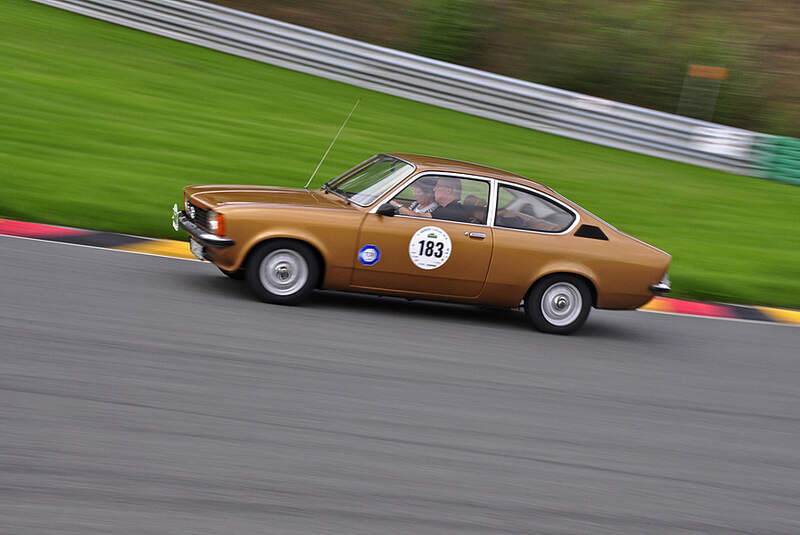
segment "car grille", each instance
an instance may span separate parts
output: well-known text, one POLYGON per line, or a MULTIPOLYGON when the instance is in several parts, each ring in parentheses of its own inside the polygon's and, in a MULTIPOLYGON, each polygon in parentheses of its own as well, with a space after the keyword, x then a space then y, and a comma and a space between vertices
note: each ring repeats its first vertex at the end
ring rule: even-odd
POLYGON ((190 203, 194 210, 194 218, 190 218, 193 222, 204 230, 208 230, 208 210, 201 208, 197 205, 193 203, 190 203))

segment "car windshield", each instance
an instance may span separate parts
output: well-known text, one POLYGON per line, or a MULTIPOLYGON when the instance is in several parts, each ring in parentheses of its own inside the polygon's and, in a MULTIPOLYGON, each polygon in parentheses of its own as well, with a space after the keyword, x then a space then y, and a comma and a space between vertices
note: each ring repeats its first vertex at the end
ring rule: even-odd
POLYGON ((367 161, 365 165, 358 167, 339 178, 332 180, 325 186, 328 190, 346 197, 350 201, 361 206, 366 206, 370 205, 387 192, 400 181, 408 176, 415 169, 412 165, 391 156, 381 155, 367 161))

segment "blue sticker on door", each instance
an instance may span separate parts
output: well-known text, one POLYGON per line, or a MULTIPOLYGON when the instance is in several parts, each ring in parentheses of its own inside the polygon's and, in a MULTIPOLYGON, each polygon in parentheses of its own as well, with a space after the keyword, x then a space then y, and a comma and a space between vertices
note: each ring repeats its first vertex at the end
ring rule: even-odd
POLYGON ((380 259, 380 251, 377 246, 373 245, 364 245, 360 250, 358 254, 358 259, 362 264, 367 266, 371 266, 377 263, 380 259))

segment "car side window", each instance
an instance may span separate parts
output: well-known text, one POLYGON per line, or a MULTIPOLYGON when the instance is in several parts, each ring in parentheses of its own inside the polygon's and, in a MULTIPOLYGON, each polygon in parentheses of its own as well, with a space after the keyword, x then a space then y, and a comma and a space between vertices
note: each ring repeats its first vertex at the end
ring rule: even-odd
POLYGON ((489 197, 489 184, 483 181, 470 179, 462 179, 462 197, 461 202, 468 214, 468 222, 479 224, 486 224, 487 220, 489 197))
POLYGON ((397 194, 390 202, 396 206, 404 208, 400 214, 437 219, 478 224, 486 224, 487 220, 489 193, 490 189, 488 181, 441 175, 426 175, 413 182, 397 194))
POLYGON ((498 191, 497 208, 495 218, 495 226, 508 228, 546 232, 561 232, 567 229, 573 222, 575 218, 573 214, 555 203, 543 197, 522 189, 500 185, 498 191))

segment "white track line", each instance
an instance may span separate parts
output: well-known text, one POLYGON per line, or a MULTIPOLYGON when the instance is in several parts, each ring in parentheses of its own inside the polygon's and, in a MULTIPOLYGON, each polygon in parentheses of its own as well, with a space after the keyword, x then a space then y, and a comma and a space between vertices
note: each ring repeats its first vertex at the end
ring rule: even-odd
POLYGON ((119 252, 150 256, 164 258, 169 258, 173 259, 197 262, 205 262, 198 259, 192 258, 186 258, 155 254, 137 251, 133 251, 122 249, 116 249, 111 247, 107 247, 72 243, 46 239, 44 238, 37 238, 0 234, 0 237, 9 238, 14 238, 35 241, 82 247, 119 252))

